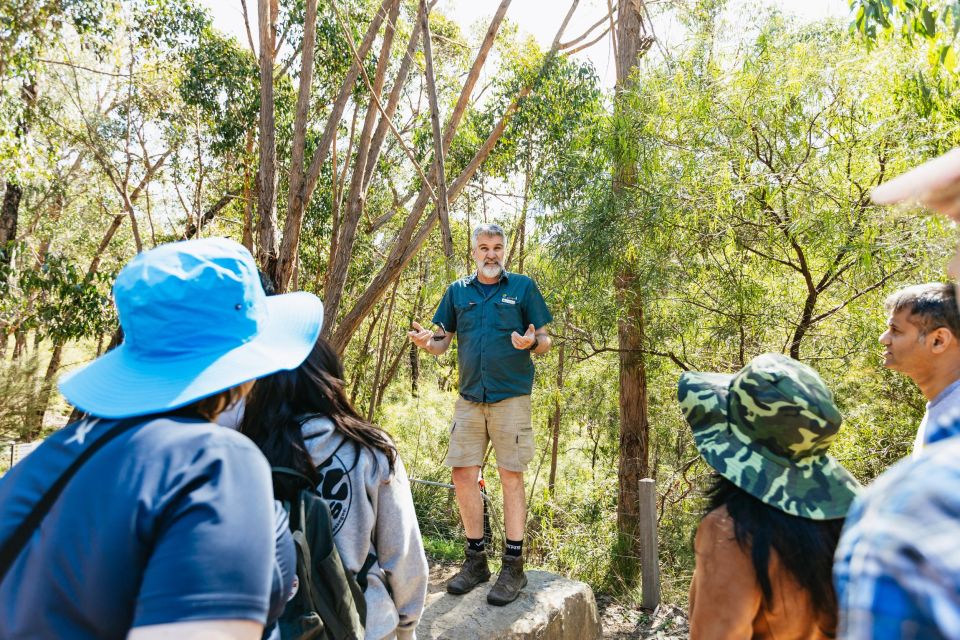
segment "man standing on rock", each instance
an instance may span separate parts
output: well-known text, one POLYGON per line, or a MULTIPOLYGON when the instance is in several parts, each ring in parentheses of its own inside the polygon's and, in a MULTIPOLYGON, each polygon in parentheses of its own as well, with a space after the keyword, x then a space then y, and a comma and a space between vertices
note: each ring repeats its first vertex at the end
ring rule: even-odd
POLYGON ((527 582, 523 569, 522 548, 526 515, 523 475, 534 451, 530 396, 535 372, 530 354, 544 354, 551 348, 551 340, 544 328, 553 319, 535 282, 528 277, 503 270, 506 235, 497 224, 481 224, 472 233, 472 254, 478 271, 450 284, 432 320, 441 329, 436 333, 415 323, 408 336, 419 348, 438 356, 447 350, 455 332, 458 336, 459 391, 445 464, 452 468, 453 483, 467 540, 466 560, 459 573, 446 584, 448 593, 462 595, 490 578, 483 532, 483 507, 478 478, 488 442, 492 441, 503 491, 506 541, 501 572, 487 599, 491 605, 505 605, 515 600, 527 582))

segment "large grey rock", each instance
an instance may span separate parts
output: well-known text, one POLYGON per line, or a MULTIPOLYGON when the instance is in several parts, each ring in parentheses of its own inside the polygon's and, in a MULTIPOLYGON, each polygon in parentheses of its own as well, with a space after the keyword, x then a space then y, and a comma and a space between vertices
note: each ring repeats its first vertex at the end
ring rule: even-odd
POLYGON ((549 640, 589 640, 600 637, 601 631, 594 594, 588 585, 543 571, 527 571, 528 584, 516 601, 503 607, 493 607, 486 602, 486 596, 496 577, 463 596, 455 596, 445 593, 441 579, 432 583, 423 615, 417 629, 418 640, 515 640, 526 639, 549 640))

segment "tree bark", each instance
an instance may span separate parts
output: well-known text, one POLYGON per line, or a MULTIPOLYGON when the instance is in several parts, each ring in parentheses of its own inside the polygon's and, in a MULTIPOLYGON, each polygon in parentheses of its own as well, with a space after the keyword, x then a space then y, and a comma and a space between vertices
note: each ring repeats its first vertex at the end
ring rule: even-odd
POLYGON ((54 344, 50 359, 40 389, 34 414, 31 418, 26 430, 27 441, 31 442, 38 439, 42 433, 43 421, 55 381, 56 375, 60 366, 64 344, 63 340, 57 340, 54 344))
MULTIPOLYGON (((244 170, 243 194, 244 206, 244 217, 242 243, 252 254, 254 249, 253 236, 253 198, 255 193, 257 193, 255 184, 251 184, 250 165, 250 159, 253 148, 253 130, 247 130, 245 153, 243 162, 244 170)), ((254 183, 258 181, 258 176, 254 175, 252 179, 254 183)))
POLYGON ((624 266, 616 277, 615 287, 622 316, 618 322, 620 407, 618 525, 623 561, 617 569, 626 584, 632 584, 638 576, 640 552, 639 539, 639 481, 648 475, 649 433, 646 372, 642 353, 644 336, 643 298, 636 274, 631 266, 624 266))
MULTIPOLYGON (((330 322, 325 330, 335 347, 341 353, 360 324, 389 286, 419 249, 426 237, 416 239, 420 242, 410 251, 409 242, 420 221, 429 199, 429 188, 425 185, 414 204, 406 222, 395 240, 386 263, 349 312, 336 326, 330 322)), ((465 112, 485 61, 492 47, 510 0, 502 0, 488 28, 487 32, 465 81, 444 132, 443 149, 448 150, 458 126, 465 112)), ((336 307, 331 302, 328 293, 325 308, 325 317, 337 318, 339 310, 339 296, 335 299, 336 307)), ((492 147, 502 134, 502 129, 498 126, 495 131, 499 130, 488 150, 486 142, 481 149, 480 162, 488 156, 492 147)), ((449 201, 453 202, 463 185, 455 189, 456 182, 448 193, 449 201)), ((516 100, 508 108, 504 117, 508 121, 516 107, 516 100)), ((435 180, 435 162, 428 174, 428 184, 435 180)), ((472 177, 479 165, 472 162, 466 172, 472 177)), ((530 91, 528 87, 520 92, 524 96, 530 91)), ((432 226, 432 220, 426 229, 427 234, 432 226)), ((501 123, 505 129, 506 123, 502 118, 501 123)))
MULTIPOLYGON (((312 82, 317 22, 317 0, 306 0, 304 30, 301 58, 300 81, 294 121, 289 177, 289 192, 296 193, 303 181, 307 123, 312 82)), ((299 225, 296 230, 296 241, 291 248, 287 235, 287 227, 290 223, 289 218, 285 224, 284 236, 275 270, 269 272, 277 287, 278 293, 287 290, 291 279, 299 245, 299 225)))
MULTIPOLYGON (((361 70, 358 61, 354 59, 341 85, 340 91, 333 105, 322 135, 306 171, 301 168, 296 169, 298 180, 291 179, 288 195, 287 210, 282 243, 279 254, 280 263, 274 271, 278 294, 287 290, 295 257, 298 251, 304 211, 312 198, 321 170, 336 134, 344 110, 361 70)), ((400 0, 383 0, 368 28, 363 41, 357 51, 358 57, 363 60, 372 46, 380 27, 390 10, 400 0)), ((331 270, 331 276, 339 279, 341 275, 331 270)), ((325 323, 328 316, 325 308, 325 323)), ((345 37, 352 37, 347 32, 345 37)))
POLYGON ((324 326, 332 328, 336 319, 336 314, 346 283, 360 218, 364 207, 363 176, 366 163, 369 157, 370 145, 377 114, 377 101, 383 88, 390 57, 390 52, 395 31, 394 25, 399 11, 399 2, 393 2, 390 7, 390 13, 385 30, 372 87, 375 97, 371 96, 357 143, 357 150, 346 203, 346 209, 340 217, 336 249, 329 267, 329 275, 324 293, 325 303, 324 326))
MULTIPOLYGON (((17 235, 19 209, 23 193, 22 187, 15 179, 9 178, 5 180, 5 186, 3 202, 0 208, 0 266, 9 265, 11 258, 11 252, 5 250, 7 244, 16 241, 17 235)), ((24 114, 18 121, 15 133, 15 138, 20 139, 26 136, 30 127, 33 109, 36 103, 36 86, 31 78, 23 81, 20 94, 25 106, 24 114)))
POLYGON ((278 237, 277 206, 276 141, 274 101, 274 61, 276 41, 277 0, 258 0, 260 94, 258 194, 258 261, 262 269, 276 282, 276 264, 278 257, 278 237))
POLYGON ((390 337, 392 333, 392 316, 395 306, 398 286, 400 281, 398 279, 394 285, 393 291, 385 320, 382 327, 380 344, 378 350, 377 362, 371 387, 371 398, 367 416, 368 421, 372 421, 374 413, 379 402, 380 381, 384 363, 387 357, 388 347, 390 343, 390 337))
POLYGON ((216 215, 232 201, 243 194, 243 188, 232 190, 224 195, 215 203, 208 208, 202 215, 199 221, 199 225, 193 221, 189 223, 182 239, 185 240, 193 238, 201 227, 212 221, 216 215))
POLYGON ((565 342, 560 342, 558 351, 557 388, 555 396, 554 411, 552 422, 552 432, 551 463, 548 482, 548 492, 552 498, 555 494, 555 484, 558 461, 559 439, 562 413, 561 400, 561 393, 563 388, 564 360, 565 342))
MULTIPOLYGON (((618 324, 620 394, 619 399, 620 418, 618 514, 618 547, 620 559, 614 566, 614 571, 626 586, 633 586, 639 576, 640 542, 639 481, 648 475, 648 448, 649 428, 647 410, 647 382, 642 352, 644 336, 643 298, 635 265, 628 261, 621 266, 614 283, 621 314, 618 324)), ((622 109, 623 94, 630 90, 633 82, 632 75, 637 63, 651 44, 645 35, 642 0, 624 0, 619 3, 616 36, 618 46, 616 51, 617 83, 614 109, 622 109)), ((636 187, 637 166, 621 154, 617 154, 612 184, 616 201, 630 207, 631 191, 636 187)))
MULTIPOLYGON (((364 194, 369 187, 387 133, 389 129, 389 120, 395 113, 410 71, 419 40, 421 22, 418 16, 415 23, 399 68, 397 72, 389 98, 384 110, 385 114, 378 120, 377 127, 370 142, 370 150, 363 174, 363 188, 364 194)), ((418 10, 422 11, 422 6, 418 10)))
POLYGON ((425 63, 425 76, 431 115, 431 123, 434 142, 435 191, 437 198, 436 205, 441 229, 443 250, 448 262, 453 262, 454 252, 448 212, 447 189, 444 165, 445 154, 441 134, 438 100, 434 74, 429 17, 426 6, 425 0, 420 0, 420 17, 425 63))
MULTIPOLYGON (((6 180, 2 208, 0 212, 0 250, 8 243, 16 240, 20 204, 23 192, 19 184, 11 180, 6 180)), ((0 251, 4 265, 9 263, 9 252, 0 251)))

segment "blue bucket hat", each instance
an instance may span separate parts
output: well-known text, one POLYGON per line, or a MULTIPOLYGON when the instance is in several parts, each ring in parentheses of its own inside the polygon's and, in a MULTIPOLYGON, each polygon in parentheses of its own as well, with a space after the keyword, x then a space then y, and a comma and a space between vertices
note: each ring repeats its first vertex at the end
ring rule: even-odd
POLYGON ((296 368, 313 349, 322 325, 323 311, 321 300, 306 291, 270 297, 265 296, 252 256, 241 244, 221 237, 170 243, 139 254, 121 270, 112 289, 124 337, 123 344, 84 367, 64 376, 59 383, 60 392, 76 407, 97 417, 126 418, 179 408, 242 383, 279 371, 296 368))

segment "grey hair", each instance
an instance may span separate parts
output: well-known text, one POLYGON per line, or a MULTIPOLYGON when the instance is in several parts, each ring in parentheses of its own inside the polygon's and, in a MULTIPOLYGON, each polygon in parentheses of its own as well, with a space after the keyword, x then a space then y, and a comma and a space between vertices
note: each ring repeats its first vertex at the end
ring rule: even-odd
POLYGON ((896 291, 885 300, 884 307, 891 316, 905 309, 909 310, 911 322, 918 327, 921 338, 940 327, 945 327, 956 337, 960 338, 960 313, 958 309, 956 291, 953 284, 935 282, 910 286, 896 291))
POLYGON ((479 236, 483 235, 490 236, 498 236, 502 238, 505 246, 507 243, 507 237, 505 232, 502 227, 494 223, 484 223, 476 226, 473 231, 472 236, 471 248, 476 248, 479 236))

